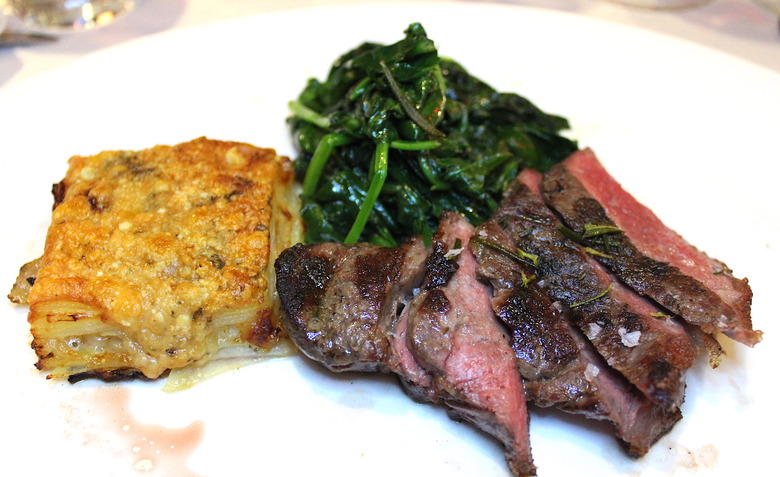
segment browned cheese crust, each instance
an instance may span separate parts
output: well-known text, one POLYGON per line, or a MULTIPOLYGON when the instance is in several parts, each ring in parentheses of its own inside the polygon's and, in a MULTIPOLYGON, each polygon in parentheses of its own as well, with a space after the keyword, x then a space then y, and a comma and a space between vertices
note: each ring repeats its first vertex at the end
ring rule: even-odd
POLYGON ((158 146, 142 151, 106 151, 93 156, 71 158, 65 179, 54 187, 55 205, 42 259, 27 299, 34 348, 39 358, 37 367, 56 377, 136 372, 148 378, 156 378, 166 371, 215 359, 224 349, 271 347, 283 338, 274 310, 272 275, 267 274, 276 250, 286 246, 297 209, 288 201, 293 180, 291 162, 273 151, 245 144, 200 138, 174 146, 158 146))

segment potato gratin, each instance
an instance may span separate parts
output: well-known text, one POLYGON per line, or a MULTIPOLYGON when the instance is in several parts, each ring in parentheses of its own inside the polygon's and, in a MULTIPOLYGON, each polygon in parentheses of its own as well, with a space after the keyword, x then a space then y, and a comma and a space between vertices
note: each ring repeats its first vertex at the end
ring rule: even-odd
POLYGON ((297 240, 300 231, 291 162, 272 151, 245 144, 201 138, 175 146, 159 146, 140 151, 106 151, 91 157, 71 157, 66 178, 54 187, 55 204, 42 258, 25 266, 10 296, 13 301, 28 304, 33 347, 39 359, 36 366, 53 377, 67 377, 73 380, 93 376, 109 379, 132 377, 158 378, 166 372, 209 362, 219 358, 265 353, 283 345, 286 340, 277 319, 272 262, 277 253, 297 240))

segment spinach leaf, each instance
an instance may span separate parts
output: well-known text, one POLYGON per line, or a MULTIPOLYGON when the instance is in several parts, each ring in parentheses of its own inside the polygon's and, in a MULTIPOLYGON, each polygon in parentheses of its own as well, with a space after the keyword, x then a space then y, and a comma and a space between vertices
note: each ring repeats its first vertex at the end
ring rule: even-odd
POLYGON ((324 81, 311 78, 297 99, 289 104, 293 115, 287 120, 299 155, 295 161, 296 177, 303 183, 302 210, 307 242, 338 241, 352 244, 358 240, 393 246, 412 234, 430 237, 441 213, 448 209, 462 214, 475 226, 493 214, 505 189, 525 166, 544 171, 576 150, 578 143, 560 134, 570 126, 565 118, 545 113, 525 98, 513 93, 501 93, 473 76, 454 60, 441 57, 420 23, 410 24, 403 39, 391 45, 365 43, 337 58, 324 81))

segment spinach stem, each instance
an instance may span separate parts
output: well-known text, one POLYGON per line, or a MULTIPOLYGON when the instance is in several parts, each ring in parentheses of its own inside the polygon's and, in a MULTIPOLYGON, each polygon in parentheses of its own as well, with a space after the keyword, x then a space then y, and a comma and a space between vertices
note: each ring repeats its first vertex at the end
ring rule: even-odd
POLYGON ((366 86, 370 83, 371 79, 370 77, 365 77, 354 87, 352 89, 348 96, 349 100, 354 101, 358 99, 360 95, 364 93, 366 86))
POLYGON ((372 172, 371 181, 366 196, 355 220, 348 234, 344 241, 345 244, 353 244, 357 242, 367 222, 377 200, 385 181, 388 171, 389 142, 381 142, 377 144, 373 160, 371 166, 372 172))
POLYGON ((313 154, 304 179, 303 188, 303 195, 310 196, 314 194, 323 169, 328 159, 332 153, 335 147, 347 144, 350 140, 347 136, 337 133, 329 133, 324 136, 318 144, 313 154))
POLYGON ((423 174, 431 185, 431 190, 450 190, 450 184, 438 178, 432 166, 428 157, 420 155, 418 159, 418 163, 423 174))
POLYGON ((411 151, 420 151, 424 150, 433 149, 440 146, 440 142, 435 140, 421 141, 405 141, 398 140, 390 142, 390 147, 395 149, 411 151))
POLYGON ((288 103, 288 107, 294 115, 305 121, 313 124, 321 128, 326 129, 330 128, 330 119, 327 117, 320 114, 298 101, 292 101, 288 103))

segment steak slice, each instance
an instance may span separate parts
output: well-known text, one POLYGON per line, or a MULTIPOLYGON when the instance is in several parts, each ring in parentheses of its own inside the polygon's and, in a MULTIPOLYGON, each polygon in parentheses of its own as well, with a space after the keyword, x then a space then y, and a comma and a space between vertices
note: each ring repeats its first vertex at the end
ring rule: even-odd
POLYGON ((409 304, 407 344, 416 361, 432 376, 432 386, 439 392, 454 418, 463 418, 496 437, 504 444, 507 463, 514 474, 520 476, 536 475, 536 471, 532 459, 529 439, 528 416, 521 377, 516 368, 514 353, 509 345, 509 339, 492 312, 490 289, 476 278, 476 261, 468 246, 474 228, 462 217, 453 213, 444 213, 434 239, 434 244, 423 289, 409 304))
POLYGON ((569 413, 582 415, 590 419, 604 420, 612 424, 616 436, 628 455, 635 457, 644 456, 655 442, 671 430, 682 417, 679 407, 669 408, 656 404, 607 364, 590 343, 576 331, 572 329, 572 334, 580 349, 579 358, 573 362, 556 377, 546 380, 529 381, 525 383, 526 399, 539 407, 553 407, 569 413))
POLYGON ((512 346, 516 353, 518 369, 525 379, 524 386, 527 400, 541 407, 554 407, 569 413, 584 415, 589 418, 609 421, 613 426, 617 437, 629 455, 638 457, 646 454, 652 444, 669 431, 682 416, 677 408, 669 410, 652 402, 620 375, 608 366, 582 334, 571 326, 561 305, 554 302, 538 286, 533 267, 533 259, 517 254, 511 239, 493 218, 478 227, 470 245, 478 263, 478 275, 489 281, 493 287, 492 308, 507 326, 512 336, 512 346))
POLYGON ((333 243, 325 243, 310 245, 296 245, 283 251, 275 263, 277 287, 283 311, 282 322, 291 338, 303 353, 334 371, 371 371, 396 372, 401 364, 391 341, 400 309, 412 297, 414 289, 419 286, 425 272, 426 248, 421 239, 413 238, 394 248, 363 244, 349 246, 333 243))
POLYGON ((608 174, 590 149, 577 152, 551 169, 545 176, 541 186, 544 197, 548 204, 561 215, 567 226, 582 236, 588 235, 585 229, 596 230, 594 226, 612 227, 611 232, 584 239, 586 245, 599 252, 594 257, 609 268, 624 282, 639 293, 654 300, 662 306, 708 333, 718 331, 750 347, 761 341, 762 333, 752 329, 751 313, 752 292, 746 279, 736 279, 725 264, 706 255, 663 224, 654 213, 640 203, 627 192, 608 174))
POLYGON ((492 309, 507 327, 511 336, 511 346, 516 354, 518 370, 526 380, 538 380, 554 378, 570 367, 568 366, 580 356, 578 346, 570 331, 570 327, 564 316, 553 306, 553 302, 539 286, 533 266, 525 262, 532 259, 516 254, 514 243, 493 218, 478 226, 470 243, 470 248, 478 263, 477 275, 492 284, 492 309))
POLYGON ((433 386, 433 377, 422 367, 418 363, 408 346, 408 332, 409 314, 413 307, 408 304, 401 313, 392 334, 392 346, 399 365, 395 370, 404 389, 409 396, 419 402, 442 403, 441 393, 433 386))
POLYGON ((539 193, 540 173, 526 169, 510 188, 494 218, 510 237, 517 249, 536 256, 535 270, 540 279, 538 285, 554 300, 568 308, 568 315, 577 328, 584 333, 611 367, 618 371, 654 402, 670 410, 679 406, 684 398, 684 376, 699 351, 693 339, 680 324, 663 314, 660 309, 621 284, 588 255, 585 249, 568 239, 560 229, 560 222, 544 203, 539 193))

